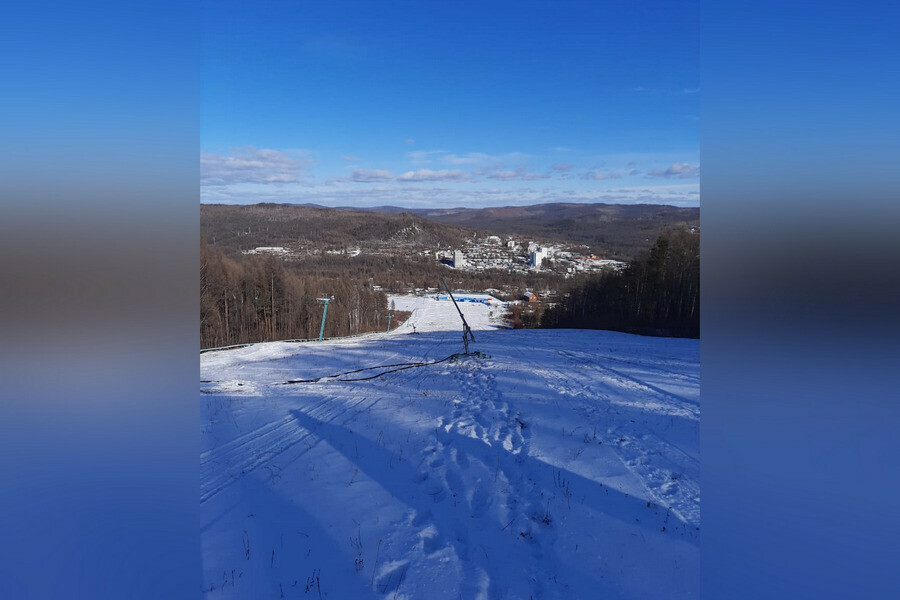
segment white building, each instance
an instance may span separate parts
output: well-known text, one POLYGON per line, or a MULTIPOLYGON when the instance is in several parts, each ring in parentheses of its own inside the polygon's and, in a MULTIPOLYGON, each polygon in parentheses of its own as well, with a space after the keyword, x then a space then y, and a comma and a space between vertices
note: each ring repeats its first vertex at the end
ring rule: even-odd
POLYGON ((246 250, 241 253, 246 254, 260 254, 264 253, 271 254, 287 254, 288 250, 283 247, 257 247, 252 250, 246 250))
POLYGON ((540 268, 542 261, 547 255, 546 249, 539 246, 535 246, 533 251, 531 251, 529 264, 536 268, 540 268))
POLYGON ((453 268, 463 268, 466 266, 466 262, 465 257, 462 251, 457 250, 453 252, 453 268))

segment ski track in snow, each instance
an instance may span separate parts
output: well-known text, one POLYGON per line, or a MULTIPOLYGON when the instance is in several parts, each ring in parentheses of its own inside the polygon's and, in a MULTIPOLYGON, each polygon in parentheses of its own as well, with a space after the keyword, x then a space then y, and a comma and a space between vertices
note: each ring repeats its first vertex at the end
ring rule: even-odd
MULTIPOLYGON (((539 369, 549 385, 560 393, 594 401, 580 403, 576 408, 592 423, 601 424, 611 422, 616 425, 606 428, 603 432, 628 470, 643 483, 654 502, 669 508, 686 523, 695 526, 699 526, 699 460, 654 431, 649 425, 635 420, 608 419, 609 415, 616 413, 617 405, 627 406, 620 402, 612 402, 608 394, 569 371, 562 373, 554 370, 539 369)), ((633 392, 636 399, 633 405, 640 404, 651 412, 661 411, 668 416, 695 421, 699 419, 699 406, 688 408, 684 400, 635 380, 612 369, 592 364, 587 367, 587 373, 599 372, 602 377, 592 377, 588 381, 598 381, 633 392), (667 396, 671 403, 664 402, 667 396)), ((564 356, 571 355, 567 352, 559 352, 564 356)))
POLYGON ((458 316, 452 303, 396 296, 397 309, 413 311, 409 320, 392 332, 355 340, 300 344, 274 343, 201 355, 202 396, 201 510, 203 555, 203 592, 207 598, 434 598, 694 598, 698 596, 699 496, 699 355, 697 340, 661 340, 608 332, 495 330, 496 314, 483 305, 461 305, 475 333, 474 354, 365 381, 283 385, 288 379, 313 378, 381 364, 441 359, 463 348, 458 316))

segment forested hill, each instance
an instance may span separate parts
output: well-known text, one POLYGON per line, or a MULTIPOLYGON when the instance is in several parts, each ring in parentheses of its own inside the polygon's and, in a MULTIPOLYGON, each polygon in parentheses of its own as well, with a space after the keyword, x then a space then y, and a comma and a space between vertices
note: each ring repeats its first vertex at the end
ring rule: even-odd
POLYGON ((230 254, 262 246, 313 246, 320 249, 345 248, 364 243, 368 247, 384 244, 394 247, 459 247, 471 230, 435 222, 411 213, 386 214, 354 210, 344 210, 306 205, 262 204, 234 206, 201 204, 201 237, 230 254))
POLYGON ((440 223, 464 227, 476 227, 498 233, 525 235, 537 238, 562 239, 568 241, 588 244, 610 257, 630 260, 650 247, 659 235, 682 225, 700 228, 700 209, 648 204, 628 205, 598 204, 552 203, 527 206, 513 206, 476 209, 459 208, 414 210, 416 214, 440 223))
POLYGON ((630 205, 554 203, 528 206, 482 208, 412 209, 390 206, 367 208, 331 208, 315 205, 265 204, 232 206, 201 204, 201 236, 229 254, 262 246, 311 246, 322 250, 346 248, 356 245, 431 248, 460 248, 473 233, 517 236, 525 241, 536 240, 549 243, 576 243, 589 245, 592 252, 611 258, 630 261, 647 251, 659 236, 683 227, 699 228, 699 208, 683 208, 660 205, 630 205))

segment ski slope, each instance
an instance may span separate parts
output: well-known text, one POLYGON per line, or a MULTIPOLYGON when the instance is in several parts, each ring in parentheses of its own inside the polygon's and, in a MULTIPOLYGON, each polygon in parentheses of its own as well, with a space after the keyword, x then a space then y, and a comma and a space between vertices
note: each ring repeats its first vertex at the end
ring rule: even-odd
POLYGON ((435 300, 429 297, 403 296, 391 296, 390 299, 394 304, 397 310, 412 312, 410 318, 395 331, 399 333, 447 331, 458 331, 461 340, 461 322, 456 306, 462 311, 468 324, 473 331, 482 330, 492 330, 503 326, 505 308, 500 304, 489 307, 480 303, 461 302, 456 305, 452 302, 435 300))
POLYGON ((461 304, 476 338, 469 356, 447 358, 462 351, 461 325, 453 304, 425 298, 395 297, 396 309, 412 311, 411 319, 390 333, 351 340, 316 343, 269 343, 201 355, 201 495, 202 591, 205 598, 456 599, 697 598, 700 524, 699 459, 699 342, 595 331, 498 329, 499 312, 481 304, 461 304))

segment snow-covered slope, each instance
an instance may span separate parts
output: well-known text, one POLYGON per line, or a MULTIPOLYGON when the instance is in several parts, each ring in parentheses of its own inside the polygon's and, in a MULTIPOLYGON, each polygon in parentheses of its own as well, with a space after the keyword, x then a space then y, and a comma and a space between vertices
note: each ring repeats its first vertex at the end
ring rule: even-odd
MULTIPOLYGON (((393 302, 397 310, 411 311, 413 315, 396 331, 401 333, 457 330, 461 339, 461 322, 458 311, 453 302, 437 300, 430 297, 402 296, 392 296, 388 299, 393 302)), ((463 313, 469 326, 473 331, 482 330, 492 330, 503 326, 505 309, 503 303, 495 303, 489 307, 481 303, 461 302, 457 305, 463 313)))
POLYGON ((458 316, 451 303, 427 299, 395 298, 396 308, 414 311, 410 320, 394 332, 354 340, 317 343, 271 343, 201 355, 202 396, 201 519, 204 594, 209 598, 560 598, 692 598, 698 595, 699 537, 699 343, 695 340, 658 339, 595 331, 517 331, 496 329, 487 305, 462 305, 476 338, 470 355, 368 377, 413 363, 430 363, 463 351, 458 316), (379 365, 397 366, 326 377, 379 365), (319 379, 315 382, 284 384, 288 381, 319 379))

